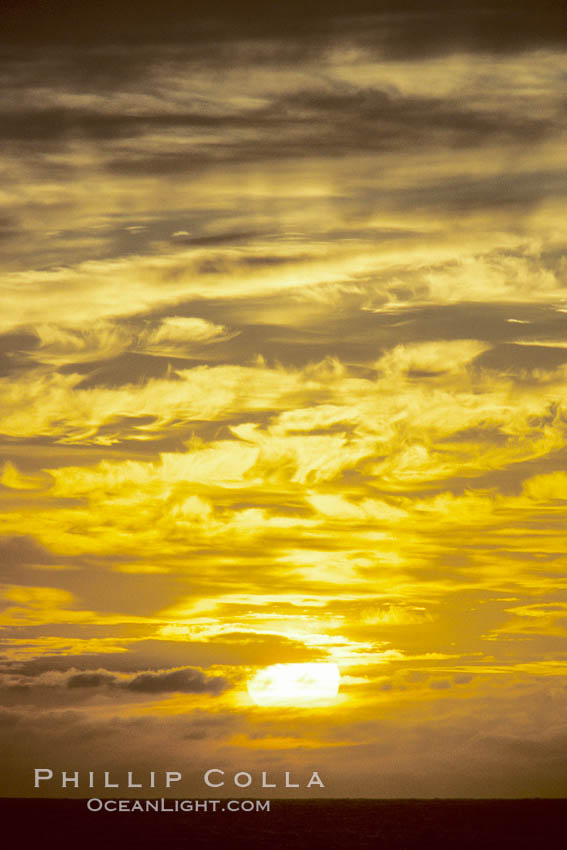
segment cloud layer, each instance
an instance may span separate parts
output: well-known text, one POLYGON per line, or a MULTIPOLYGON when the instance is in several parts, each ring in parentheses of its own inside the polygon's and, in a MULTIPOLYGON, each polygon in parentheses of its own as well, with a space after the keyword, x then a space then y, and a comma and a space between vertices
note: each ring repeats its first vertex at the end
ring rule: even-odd
POLYGON ((326 4, 324 14, 287 5, 285 14, 215 5, 171 3, 156 26, 146 10, 56 7, 48 19, 36 3, 11 4, 0 109, 3 172, 0 231, 5 262, 0 308, 0 551, 4 573, 0 590, 2 726, 9 768, 2 793, 27 796, 35 762, 62 768, 71 753, 77 768, 158 769, 176 758, 190 764, 197 794, 200 768, 214 764, 261 769, 321 767, 328 796, 565 796, 566 595, 564 534, 567 493, 566 181, 565 34, 554 13, 533 15, 527 2, 479 10, 462 3, 427 9, 421 4, 326 4), (343 675, 339 700, 317 709, 261 709, 249 699, 245 682, 267 664, 336 661, 343 675))

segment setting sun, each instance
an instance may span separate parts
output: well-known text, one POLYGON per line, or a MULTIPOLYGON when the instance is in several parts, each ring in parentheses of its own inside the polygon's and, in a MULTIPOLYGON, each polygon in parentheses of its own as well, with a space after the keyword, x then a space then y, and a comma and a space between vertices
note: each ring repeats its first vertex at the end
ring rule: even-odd
POLYGON ((275 664, 258 671, 248 683, 248 692, 253 701, 260 706, 311 704, 335 698, 338 694, 340 675, 337 665, 333 663, 291 663, 289 664, 275 664))

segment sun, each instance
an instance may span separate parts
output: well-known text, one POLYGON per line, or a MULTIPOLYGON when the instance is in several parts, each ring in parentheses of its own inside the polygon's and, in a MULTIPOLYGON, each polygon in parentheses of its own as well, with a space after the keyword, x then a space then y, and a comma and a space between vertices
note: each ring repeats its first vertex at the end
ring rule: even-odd
POLYGON ((254 703, 260 706, 274 706, 315 705, 336 698, 339 689, 340 675, 338 667, 335 663, 324 662, 314 663, 292 663, 271 665, 258 671, 247 683, 248 692, 254 703))

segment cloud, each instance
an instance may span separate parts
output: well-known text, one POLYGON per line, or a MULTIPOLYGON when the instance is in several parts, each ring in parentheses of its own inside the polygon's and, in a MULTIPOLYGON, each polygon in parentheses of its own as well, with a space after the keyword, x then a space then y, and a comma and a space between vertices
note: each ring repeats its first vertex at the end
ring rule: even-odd
POLYGON ((212 247, 244 243, 251 241, 264 234, 260 231, 253 231, 233 230, 218 233, 198 236, 192 236, 184 230, 173 234, 174 244, 179 245, 199 247, 212 247))
POLYGON ((73 770, 94 771, 101 777, 111 761, 113 774, 125 784, 128 770, 147 777, 149 772, 170 769, 173 762, 184 775, 184 791, 202 792, 202 774, 211 764, 211 751, 228 773, 240 769, 244 758, 248 770, 258 773, 267 766, 281 777, 286 769, 309 776, 314 757, 327 788, 347 788, 356 794, 359 781, 369 794, 384 796, 529 796, 531 783, 537 781, 547 795, 562 794, 564 779, 555 768, 565 749, 565 695, 559 686, 550 691, 540 682, 508 682, 485 681, 469 700, 463 699, 461 688, 425 688, 417 705, 409 706, 407 691, 380 690, 380 713, 377 717, 376 704, 338 705, 330 716, 312 709, 255 710, 253 730, 243 707, 208 714, 201 710, 154 716, 149 723, 147 715, 90 717, 76 710, 32 712, 21 707, 2 712, 3 749, 7 773, 3 772, 6 793, 28 794, 33 768, 40 763, 57 771, 69 769, 69 752, 73 752, 73 770), (388 705, 396 708, 396 723, 388 713, 388 705), (376 773, 376 759, 381 758, 382 770, 376 773), (520 700, 524 710, 520 713, 514 710, 520 700))
POLYGON ((208 676, 201 671, 193 668, 180 669, 156 672, 144 672, 129 678, 119 677, 105 672, 89 673, 75 673, 67 678, 66 686, 71 689, 78 688, 93 688, 103 686, 109 686, 118 687, 131 692, 153 694, 176 692, 185 693, 219 693, 228 687, 227 680, 219 676, 208 676))
POLYGON ((70 676, 67 680, 67 687, 71 689, 76 688, 96 688, 101 686, 112 685, 117 681, 116 677, 111 674, 101 672, 99 673, 77 673, 70 676))
MULTIPOLYGON (((61 368, 61 374, 86 373, 86 377, 76 384, 76 389, 114 388, 132 384, 144 384, 153 379, 174 380, 180 380, 170 359, 132 352, 126 352, 115 357, 102 361, 80 364, 72 364, 61 368)), ((181 361, 174 365, 191 366, 191 361, 181 361)))
POLYGON ((238 332, 231 332, 223 326, 218 325, 199 317, 172 316, 164 318, 158 327, 149 333, 146 338, 142 337, 141 344, 148 352, 164 355, 171 354, 181 355, 190 353, 201 354, 203 346, 224 341, 233 338, 238 332))
POLYGON ((517 374, 518 376, 535 377, 539 374, 552 373, 567 362, 567 350, 561 347, 532 345, 526 346, 509 343, 498 346, 478 356, 475 364, 480 368, 486 368, 496 370, 499 374, 510 372, 517 374))
POLYGON ((11 462, 7 461, 3 467, 0 482, 6 487, 16 490, 42 490, 51 485, 51 477, 44 475, 25 475, 11 462))
POLYGON ((38 8, 36 3, 10 4, 1 125, 5 143, 0 229, 6 261, 0 311, 0 555, 6 576, 2 589, 2 675, 8 793, 29 794, 29 771, 37 764, 88 770, 168 768, 182 760, 197 796, 201 766, 301 769, 314 757, 329 776, 329 795, 563 794, 553 750, 564 751, 565 653, 564 529, 566 436, 565 251, 565 35, 555 16, 521 2, 482 10, 464 3, 327 3, 324 10, 292 4, 281 8, 165 3, 159 20, 127 7, 38 8), (341 695, 331 707, 270 711, 251 704, 245 681, 265 665, 333 660, 341 668, 341 695))
POLYGON ((160 673, 143 673, 136 676, 125 685, 128 690, 143 693, 181 692, 188 693, 199 693, 208 692, 217 693, 225 689, 228 685, 227 681, 221 677, 206 676, 200 671, 188 668, 183 670, 177 670, 160 673))
POLYGON ((16 535, 12 536, 4 536, 0 537, 0 551, 5 568, 41 565, 51 565, 59 563, 59 559, 55 556, 47 549, 39 544, 32 535, 16 535))
POLYGON ((556 471, 551 473, 537 475, 527 480, 524 485, 524 490, 527 496, 532 499, 546 502, 558 500, 563 501, 567 499, 567 473, 560 471, 556 471))
POLYGON ((56 5, 49 15, 38 2, 27 0, 17 11, 8 6, 6 21, 7 36, 16 43, 69 45, 118 44, 133 45, 163 43, 197 46, 203 42, 216 47, 237 38, 247 41, 263 38, 281 43, 296 40, 303 44, 323 40, 326 44, 339 33, 371 45, 387 55, 420 57, 429 52, 448 53, 455 46, 482 51, 503 53, 532 46, 561 45, 564 40, 556 6, 545 2, 539 15, 535 16, 532 0, 523 0, 511 7, 506 2, 482 9, 466 0, 428 5, 412 0, 401 3, 384 0, 379 7, 368 0, 357 0, 346 9, 338 0, 325 4, 325 8, 314 6, 307 8, 293 1, 284 10, 274 6, 267 7, 252 0, 241 5, 237 12, 232 5, 221 0, 212 4, 194 3, 189 8, 178 0, 167 0, 158 19, 141 3, 134 17, 125 11, 117 11, 108 3, 98 4, 96 14, 90 7, 75 3, 56 5))
MULTIPOLYGON (((360 89, 343 84, 338 90, 305 90, 274 98, 268 105, 235 112, 231 104, 211 112, 176 111, 172 110, 153 112, 145 108, 137 115, 57 106, 4 112, 1 134, 7 142, 61 144, 74 137, 106 143, 125 139, 140 142, 147 155, 110 160, 110 168, 142 169, 149 173, 162 173, 168 170, 192 170, 200 164, 252 160, 252 147, 242 139, 253 132, 256 136, 257 157, 264 159, 278 157, 278 140, 287 137, 287 145, 279 147, 280 157, 310 157, 313 142, 317 143, 323 155, 392 151, 402 142, 406 148, 438 146, 468 147, 487 144, 491 141, 525 143, 536 143, 558 132, 557 124, 550 119, 477 111, 472 103, 465 107, 455 98, 410 97, 377 89, 360 89), (172 134, 185 132, 185 144, 180 155, 171 150, 152 153, 151 139, 160 134, 166 143, 172 134), (203 145, 203 132, 209 133, 211 143, 203 145)), ((216 235, 193 237, 179 233, 175 243, 201 246, 246 242, 255 232, 234 230, 216 235)))

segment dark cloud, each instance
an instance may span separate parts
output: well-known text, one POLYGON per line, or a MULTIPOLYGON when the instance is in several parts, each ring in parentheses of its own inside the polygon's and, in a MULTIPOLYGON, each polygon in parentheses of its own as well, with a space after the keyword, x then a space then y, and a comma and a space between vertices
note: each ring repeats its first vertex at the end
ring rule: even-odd
MULTIPOLYGON (((129 177, 144 175, 155 177, 165 177, 169 175, 183 174, 188 175, 197 173, 207 165, 217 164, 222 161, 221 153, 219 148, 213 155, 208 155, 201 150, 192 150, 190 148, 185 151, 172 153, 164 151, 160 151, 154 154, 144 154, 132 153, 126 156, 121 155, 111 157, 105 161, 104 167, 111 175, 129 177)), ((224 156, 224 162, 228 161, 228 157, 224 156)))
POLYGON ((35 349, 40 345, 40 338, 32 332, 23 331, 21 332, 14 332, 0 335, 0 353, 8 354, 35 349))
POLYGON ((222 676, 207 676, 202 671, 192 668, 179 669, 154 672, 143 672, 129 679, 124 679, 107 672, 88 672, 72 674, 67 680, 66 685, 69 689, 88 688, 95 688, 103 686, 109 686, 123 689, 127 691, 154 694, 172 692, 195 693, 219 693, 228 687, 228 681, 222 676))
POLYGON ((310 258, 305 255, 300 255, 293 257, 274 255, 252 255, 247 257, 243 257, 241 260, 242 265, 253 267, 273 267, 293 263, 301 262, 310 258))
MULTIPOLYGON (((126 651, 121 652, 49 655, 16 662, 5 662, 3 669, 6 673, 34 678, 51 671, 92 674, 101 670, 112 673, 133 674, 161 673, 165 669, 181 667, 185 669, 188 663, 200 667, 222 664, 233 666, 325 660, 325 652, 316 648, 307 648, 303 642, 269 634, 233 633, 209 642, 189 641, 173 641, 149 639, 137 640, 126 645, 126 651)), ((42 634, 47 634, 44 626, 42 634)))
POLYGON ((78 673, 71 676, 67 679, 67 687, 71 689, 88 688, 95 688, 106 685, 112 685, 118 680, 112 674, 100 672, 102 673, 78 673))
POLYGON ((0 537, 0 561, 4 568, 20 568, 24 566, 33 566, 37 565, 46 566, 58 564, 62 561, 45 547, 35 541, 33 537, 25 535, 14 535, 16 536, 0 537))
POLYGON ((468 0, 443 0, 435 4, 410 0, 391 10, 392 14, 381 16, 367 16, 365 22, 368 28, 365 32, 358 29, 358 41, 394 59, 407 58, 419 59, 424 57, 453 53, 460 50, 490 54, 503 54, 531 49, 560 47, 565 44, 564 16, 554 0, 544 0, 540 8, 533 0, 504 0, 484 5, 473 4, 468 0))
POLYGON ((243 0, 237 4, 230 0, 194 0, 189 4, 181 0, 163 0, 158 11, 153 3, 143 0, 124 6, 112 4, 109 0, 86 4, 78 0, 54 0, 47 6, 38 0, 5 0, 3 12, 6 37, 15 44, 152 44, 166 42, 180 44, 219 43, 243 38, 311 41, 341 35, 374 45, 387 55, 421 56, 425 53, 444 53, 458 48, 497 52, 565 43, 565 29, 561 8, 550 0, 543 0, 537 7, 533 0, 502 0, 481 7, 470 0, 441 0, 437 2, 418 0, 355 0, 347 4, 340 0, 307 3, 291 0, 284 5, 262 3, 258 0, 243 0))
POLYGON ((475 358, 474 365, 478 368, 490 369, 500 373, 511 373, 519 376, 541 371, 552 371, 567 362, 567 349, 562 347, 535 345, 522 345, 508 343, 498 345, 475 358))
POLYGON ((474 443, 502 445, 506 444, 510 439, 510 435, 505 433, 499 428, 487 423, 485 426, 473 427, 458 431, 445 438, 439 439, 441 444, 445 442, 456 443, 474 443))
POLYGON ((465 102, 428 97, 410 97, 370 88, 363 90, 346 87, 341 91, 297 91, 276 101, 270 109, 283 125, 288 120, 291 126, 306 125, 321 130, 319 143, 325 140, 325 131, 329 130, 329 144, 362 150, 372 150, 393 147, 401 141, 405 146, 435 144, 443 140, 455 147, 481 143, 491 137, 503 141, 508 137, 520 140, 534 139, 555 125, 551 122, 543 121, 521 114, 509 119, 502 112, 476 111, 465 102))
POLYGON ((22 232, 16 220, 10 216, 0 215, 0 242, 7 241, 22 234, 22 232))
MULTIPOLYGON (((270 156, 313 156, 312 143, 317 141, 319 155, 333 155, 349 151, 376 151, 396 149, 401 141, 406 147, 445 143, 455 147, 479 144, 488 140, 534 142, 557 127, 554 121, 523 114, 508 117, 500 112, 476 112, 465 103, 430 97, 407 97, 373 89, 361 90, 344 86, 343 91, 299 91, 277 99, 266 107, 258 107, 236 114, 232 111, 217 114, 190 112, 177 114, 173 112, 130 114, 58 108, 4 111, 0 133, 5 140, 40 140, 45 142, 80 136, 95 140, 137 138, 149 134, 192 128, 224 131, 225 141, 219 145, 218 133, 212 134, 209 147, 200 137, 198 145, 193 145, 189 137, 186 151, 189 161, 243 159, 251 159, 252 149, 242 142, 229 140, 234 129, 254 130, 258 138, 254 141, 255 159, 270 156)), ((162 152, 161 156, 165 163, 172 155, 162 152)))
POLYGON ((21 372, 27 370, 35 368, 39 363, 25 355, 11 354, 12 355, 0 353, 0 377, 7 377, 21 372))
POLYGON ((225 678, 218 676, 207 676, 200 671, 190 668, 179 670, 167 671, 156 673, 143 673, 138 675, 123 686, 130 691, 148 693, 177 692, 192 693, 218 693, 228 688, 228 683, 225 678))
MULTIPOLYGON (((26 353, 39 347, 40 339, 33 333, 25 331, 19 332, 14 332, 0 335, 0 376, 8 376, 14 373, 33 368, 39 364, 26 353)), ((1 233, 1 225, 0 228, 0 239, 2 238, 1 233)))
MULTIPOLYGON (((196 749, 201 741, 224 734, 238 724, 238 719, 224 712, 211 716, 200 711, 186 712, 182 717, 165 720, 159 717, 114 717, 110 720, 100 717, 86 716, 84 712, 68 709, 58 711, 47 708, 41 711, 18 706, 17 710, 6 712, 0 709, 0 727, 3 733, 2 741, 3 767, 0 780, 2 796, 38 796, 33 787, 33 769, 39 765, 51 767, 55 770, 68 770, 70 754, 73 767, 82 771, 95 770, 103 777, 102 771, 110 769, 114 776, 121 775, 125 782, 127 770, 143 771, 147 778, 149 770, 170 770, 172 762, 183 765, 182 770, 187 773, 195 763, 196 749)), ((77 792, 82 795, 84 788, 77 792)))
MULTIPOLYGON (((320 158, 363 153, 376 154, 411 150, 473 148, 489 143, 531 145, 560 130, 565 118, 558 113, 543 117, 521 110, 511 113, 504 110, 476 110, 464 99, 408 96, 370 88, 363 90, 344 84, 337 89, 301 90, 272 99, 267 105, 253 106, 236 113, 232 105, 216 104, 214 114, 210 110, 178 112, 118 111, 97 110, 93 108, 29 107, 3 109, 0 127, 0 137, 14 144, 19 152, 22 143, 30 144, 40 158, 45 145, 59 145, 80 139, 99 142, 103 165, 110 173, 123 176, 189 174, 208 166, 255 163, 283 159, 311 159, 315 148, 320 158), (175 150, 167 150, 171 132, 176 136, 175 150), (126 141, 132 141, 132 151, 123 152, 126 141), (180 147, 179 140, 185 131, 185 143, 180 147), (156 136, 163 143, 156 147, 156 136)), ((253 234, 235 232, 226 236, 196 235, 176 237, 176 244, 203 246, 246 240, 253 234)), ((518 187, 502 186, 507 192, 518 187)))
POLYGON ((181 358, 170 358, 141 354, 134 352, 126 352, 115 357, 106 360, 67 364, 58 370, 64 374, 87 374, 87 377, 77 384, 76 389, 91 389, 95 387, 116 387, 131 384, 141 384, 153 379, 161 379, 178 380, 179 376, 174 371, 175 367, 187 368, 194 365, 194 361, 181 358))
MULTIPOLYGON (((187 139, 185 150, 128 153, 116 155, 110 149, 104 166, 111 174, 128 176, 151 175, 156 177, 179 174, 191 175, 206 167, 255 164, 271 161, 311 159, 315 148, 319 156, 333 158, 355 154, 381 154, 413 151, 471 149, 492 143, 523 145, 534 144, 559 131, 561 124, 554 120, 476 114, 471 110, 427 98, 419 99, 392 98, 378 91, 371 95, 376 102, 369 114, 359 111, 360 96, 354 91, 351 98, 321 97, 327 108, 317 108, 317 95, 310 102, 305 114, 301 114, 302 98, 289 99, 287 120, 256 112, 251 113, 246 122, 241 122, 255 137, 253 141, 232 140, 229 123, 218 128, 224 130, 221 138, 212 137, 210 143, 187 139)), ((423 188, 430 200, 440 200, 448 194, 461 206, 470 206, 469 198, 475 196, 478 188, 489 183, 491 206, 515 205, 538 187, 518 184, 516 177, 501 176, 474 180, 460 178, 457 186, 448 181, 436 191, 435 187, 423 188)), ((547 194, 552 185, 558 189, 558 171, 552 175, 539 175, 539 195, 547 194)), ((284 104, 276 102, 273 107, 274 115, 279 114, 284 104)), ((400 189, 385 194, 400 195, 400 189)))
POLYGON ((144 113, 137 115, 129 115, 121 113, 89 111, 84 109, 47 108, 32 110, 22 110, 4 111, 0 136, 7 140, 21 141, 38 139, 48 142, 71 137, 83 137, 95 140, 122 139, 134 138, 158 131, 183 128, 222 128, 229 130, 234 127, 249 126, 254 122, 255 112, 240 116, 229 114, 212 115, 205 113, 144 113))
POLYGON ((405 209, 428 210, 447 213, 468 213, 474 211, 503 211, 517 221, 547 198, 564 198, 567 194, 567 180, 564 171, 554 170, 534 170, 528 174, 517 175, 512 168, 508 173, 502 171, 496 176, 484 176, 477 179, 461 176, 447 178, 433 182, 426 179, 406 189, 395 189, 385 193, 392 206, 405 209))

